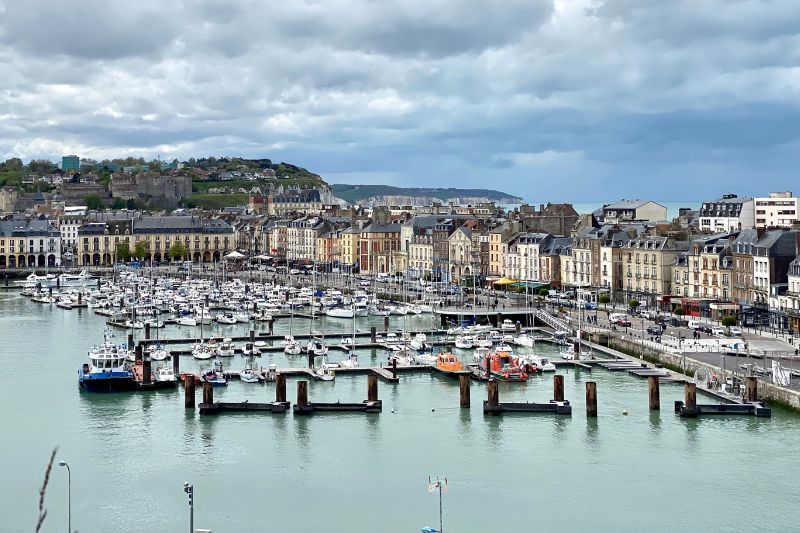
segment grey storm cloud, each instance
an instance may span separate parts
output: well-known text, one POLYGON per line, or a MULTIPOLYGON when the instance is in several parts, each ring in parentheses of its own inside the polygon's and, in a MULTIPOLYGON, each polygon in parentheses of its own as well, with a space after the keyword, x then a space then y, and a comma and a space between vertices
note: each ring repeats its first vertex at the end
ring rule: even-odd
POLYGON ((177 157, 232 155, 271 157, 305 166, 334 181, 491 186, 520 194, 533 201, 612 199, 627 195, 697 200, 731 190, 748 193, 791 188, 798 159, 800 73, 800 5, 794 0, 604 0, 289 0, 278 2, 249 0, 0 0, 0 157, 56 158, 67 152, 98 158, 126 155, 177 157))

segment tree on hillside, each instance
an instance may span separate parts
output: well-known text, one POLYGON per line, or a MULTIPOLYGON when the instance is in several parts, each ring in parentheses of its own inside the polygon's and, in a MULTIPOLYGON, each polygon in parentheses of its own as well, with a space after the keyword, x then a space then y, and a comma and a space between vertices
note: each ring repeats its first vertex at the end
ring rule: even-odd
POLYGON ((11 158, 5 161, 4 165, 5 169, 10 170, 20 170, 24 167, 22 159, 14 157, 16 158, 11 158))
POLYGON ((102 201, 98 195, 94 193, 92 193, 83 198, 86 205, 89 210, 95 210, 99 209, 102 205, 102 201))

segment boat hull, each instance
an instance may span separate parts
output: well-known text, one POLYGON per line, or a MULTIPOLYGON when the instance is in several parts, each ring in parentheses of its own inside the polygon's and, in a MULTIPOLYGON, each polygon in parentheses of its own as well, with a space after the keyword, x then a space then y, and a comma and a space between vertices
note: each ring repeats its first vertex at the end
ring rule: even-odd
POLYGON ((137 389, 137 384, 132 375, 120 375, 108 374, 101 377, 88 376, 79 374, 79 388, 81 391, 97 393, 107 393, 133 391, 137 389))

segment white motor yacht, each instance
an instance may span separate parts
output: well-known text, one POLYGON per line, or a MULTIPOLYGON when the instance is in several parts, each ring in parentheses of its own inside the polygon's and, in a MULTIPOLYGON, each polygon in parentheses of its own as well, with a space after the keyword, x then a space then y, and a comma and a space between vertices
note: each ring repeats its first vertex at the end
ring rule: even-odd
POLYGON ((532 337, 525 333, 522 333, 515 338, 514 343, 520 346, 527 348, 532 348, 534 342, 532 337))
POLYGON ((231 338, 224 338, 222 342, 218 345, 218 352, 219 356, 224 357, 229 357, 234 355, 235 348, 231 338))
POLYGON ((176 324, 183 326, 197 326, 197 322, 195 318, 193 316, 185 315, 187 316, 183 316, 176 319, 176 324))
POLYGON ((163 366, 156 369, 154 380, 158 382, 176 382, 176 377, 171 367, 167 366, 163 366))
POLYGON ((459 349, 472 349, 475 344, 475 339, 472 337, 467 335, 463 335, 456 338, 455 343, 455 347, 459 349))
POLYGON ((501 324, 500 326, 500 330, 503 331, 516 331, 516 324, 512 321, 508 319, 504 319, 501 324))
POLYGON ((225 313, 219 314, 215 317, 216 322, 222 324, 230 325, 236 323, 237 321, 233 314, 234 313, 225 313))

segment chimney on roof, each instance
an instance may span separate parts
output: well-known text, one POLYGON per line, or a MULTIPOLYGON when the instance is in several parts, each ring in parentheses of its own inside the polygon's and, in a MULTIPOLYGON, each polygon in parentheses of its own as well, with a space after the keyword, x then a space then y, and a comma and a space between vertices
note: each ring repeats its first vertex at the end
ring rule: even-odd
POLYGON ((800 256, 800 230, 797 230, 793 231, 795 239, 795 257, 800 256))

